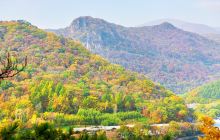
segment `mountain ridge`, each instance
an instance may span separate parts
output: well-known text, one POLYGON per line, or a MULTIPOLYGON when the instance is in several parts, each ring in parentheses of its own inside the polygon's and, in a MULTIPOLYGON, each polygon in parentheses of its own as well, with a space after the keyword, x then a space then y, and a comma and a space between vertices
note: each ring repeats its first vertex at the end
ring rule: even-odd
POLYGON ((219 28, 213 27, 203 24, 193 23, 179 20, 175 19, 162 19, 153 21, 140 25, 141 26, 151 26, 163 23, 164 22, 169 22, 176 26, 177 27, 183 30, 196 33, 201 35, 209 39, 217 42, 220 43, 220 32, 219 28))
MULTIPOLYGON (((53 30, 56 34, 75 39, 75 40, 79 40, 84 43, 87 48, 94 53, 99 54, 114 63, 119 64, 130 70, 142 73, 148 76, 154 81, 160 83, 166 87, 177 93, 183 93, 188 91, 205 82, 219 78, 218 73, 220 58, 217 54, 220 50, 219 44, 214 41, 197 34, 182 30, 166 22, 159 25, 139 27, 126 27, 110 23, 104 20, 90 17, 93 21, 91 24, 87 24, 87 26, 82 28, 77 28, 73 24, 65 28, 57 30, 53 30), (210 78, 206 76, 210 74, 210 78)), ((78 18, 72 23, 79 22, 78 19, 87 19, 83 17, 78 18)))
POLYGON ((176 19, 171 19, 167 18, 169 19, 162 19, 151 21, 147 23, 140 25, 138 26, 151 26, 163 23, 164 22, 169 22, 175 26, 186 31, 197 33, 202 35, 203 34, 207 34, 211 33, 220 34, 220 30, 219 32, 218 29, 214 27, 209 26, 204 24, 194 23, 189 22, 176 19))
POLYGON ((162 86, 151 81, 143 75, 125 70, 121 65, 112 64, 100 56, 89 52, 81 43, 73 40, 58 36, 53 33, 47 32, 36 27, 27 22, 22 22, 10 21, 8 22, 0 22, 0 40, 1 58, 4 58, 5 52, 10 50, 11 56, 27 56, 28 60, 28 64, 25 70, 18 75, 9 80, 5 80, 0 83, 0 121, 5 120, 14 120, 18 119, 25 124, 32 124, 36 122, 51 121, 60 125, 74 125, 78 124, 83 125, 90 124, 99 125, 108 119, 107 125, 111 123, 118 125, 122 122, 131 118, 137 120, 141 118, 145 121, 156 122, 168 122, 171 120, 186 120, 188 110, 183 100, 172 92, 166 89, 162 86), (129 117, 123 119, 115 116, 118 112, 123 115, 128 113, 129 117), (94 113, 98 113, 98 118, 88 117, 82 111, 90 114, 94 113), (146 109, 146 105, 148 114, 143 115, 142 110, 146 109), (152 116, 152 113, 161 115, 152 116), (178 117, 175 116, 171 113, 178 114, 178 117))

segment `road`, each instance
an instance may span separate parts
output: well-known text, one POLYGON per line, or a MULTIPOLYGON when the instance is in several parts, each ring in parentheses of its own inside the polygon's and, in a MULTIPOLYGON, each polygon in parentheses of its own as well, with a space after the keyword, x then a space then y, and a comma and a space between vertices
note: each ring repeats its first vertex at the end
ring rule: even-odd
MULTIPOLYGON (((99 125, 101 126, 94 126, 82 127, 74 128, 74 131, 79 131, 80 132, 85 130, 88 131, 95 131, 102 130, 109 131, 115 129, 120 129, 120 126, 103 126, 99 125)), ((150 126, 157 126, 160 127, 167 126, 170 124, 154 124, 150 126)), ((125 126, 129 127, 134 127, 134 125, 132 124, 130 124, 125 126)))

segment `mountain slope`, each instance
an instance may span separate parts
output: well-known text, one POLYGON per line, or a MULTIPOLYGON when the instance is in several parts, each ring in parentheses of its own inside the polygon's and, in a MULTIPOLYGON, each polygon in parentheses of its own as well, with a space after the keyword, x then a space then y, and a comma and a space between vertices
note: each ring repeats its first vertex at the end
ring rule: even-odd
POLYGON ((188 104, 193 103, 195 107, 195 113, 197 116, 206 115, 207 115, 214 118, 220 117, 220 80, 218 80, 207 84, 201 85, 203 86, 198 87, 191 91, 183 95, 183 97, 188 104))
POLYGON ((203 35, 206 37, 219 43, 220 43, 220 34, 205 34, 207 35, 203 35))
POLYGON ((187 31, 199 34, 209 39, 217 42, 220 43, 220 30, 217 28, 211 27, 207 25, 201 24, 191 23, 179 20, 173 19, 162 19, 154 21, 153 21, 146 23, 140 26, 151 26, 161 24, 165 22, 168 22, 181 29, 187 31))
POLYGON ((28 66, 24 72, 9 81, 3 81, 0 85, 0 121, 18 119, 28 124, 45 120, 49 120, 59 124, 65 122, 65 124, 100 124, 104 118, 104 123, 117 124, 126 118, 120 120, 120 118, 113 118, 118 112, 122 112, 119 116, 127 115, 128 119, 149 119, 150 122, 167 122, 171 120, 183 120, 187 115, 187 109, 182 99, 176 96, 170 91, 159 85, 154 83, 141 75, 127 71, 119 65, 111 64, 101 57, 97 55, 92 54, 78 42, 72 40, 59 37, 52 33, 48 33, 24 21, 12 21, 8 22, 0 22, 0 32, 1 38, 0 43, 1 53, 1 57, 3 57, 6 49, 15 55, 16 53, 19 57, 28 56, 28 66), (140 115, 144 108, 149 114, 140 115), (98 118, 90 118, 94 114, 98 114, 98 118), (113 112, 116 113, 114 116, 110 116, 113 112), (151 113, 159 115, 155 116, 150 115, 151 113), (175 116, 173 114, 179 114, 178 118, 175 116), (172 115, 170 112, 172 109, 172 115))
POLYGON ((211 27, 207 25, 201 24, 191 23, 179 20, 173 19, 159 19, 161 20, 157 20, 146 23, 140 26, 151 26, 160 24, 166 22, 168 22, 172 24, 177 27, 186 31, 197 33, 202 35, 211 34, 220 34, 220 31, 217 29, 213 27, 211 27))
POLYGON ((177 28, 171 24, 166 22, 159 25, 144 27, 137 27, 129 28, 107 22, 103 20, 90 17, 80 17, 73 21, 70 26, 63 29, 53 30, 49 30, 61 35, 82 41, 86 45, 88 49, 95 53, 99 54, 106 58, 110 61, 121 65, 131 70, 145 74, 153 80, 160 83, 177 93, 183 93, 210 80, 218 79, 218 74, 220 67, 220 59, 219 55, 220 49, 220 45, 213 41, 193 33, 187 32, 177 28))
POLYGON ((191 103, 195 102, 193 103, 209 103, 213 101, 220 100, 220 80, 217 81, 213 82, 212 82, 196 88, 196 89, 193 90, 185 94, 185 98, 187 102, 191 103))

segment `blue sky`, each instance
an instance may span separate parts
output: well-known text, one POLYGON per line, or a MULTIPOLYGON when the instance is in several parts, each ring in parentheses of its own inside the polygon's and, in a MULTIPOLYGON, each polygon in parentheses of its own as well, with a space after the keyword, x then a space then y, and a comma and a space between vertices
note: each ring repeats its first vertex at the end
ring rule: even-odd
POLYGON ((91 16, 95 17, 102 18, 108 21, 126 26, 133 26, 140 25, 147 22, 163 18, 171 18, 178 19, 190 22, 200 23, 205 24, 212 26, 216 26, 220 27, 220 0, 0 0, 0 20, 11 20, 24 19, 41 28, 59 28, 67 26, 71 23, 72 20, 80 16, 91 16))

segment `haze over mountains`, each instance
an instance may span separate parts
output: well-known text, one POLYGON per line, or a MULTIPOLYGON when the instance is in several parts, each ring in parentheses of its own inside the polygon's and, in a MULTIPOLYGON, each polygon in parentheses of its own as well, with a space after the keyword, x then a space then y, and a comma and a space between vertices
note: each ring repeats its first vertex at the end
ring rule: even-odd
POLYGON ((179 20, 173 19, 159 19, 161 20, 157 20, 146 23, 140 26, 151 26, 160 24, 166 22, 168 22, 172 24, 177 27, 186 31, 193 32, 204 36, 215 41, 220 42, 220 28, 215 27, 211 27, 207 25, 194 23, 187 22, 179 20))
POLYGON ((108 22, 104 20, 90 17, 79 17, 72 22, 71 25, 65 28, 56 30, 49 30, 61 35, 82 41, 87 47, 87 48, 93 52, 101 55, 114 63, 120 64, 126 68, 145 74, 153 80, 162 84, 177 93, 183 93, 197 86, 219 78, 220 62, 220 44, 214 41, 200 35, 182 30, 167 22, 155 26, 135 27, 125 27, 108 22))
POLYGON ((220 27, 216 27, 218 28, 214 28, 219 32, 220 32, 220 27))
POLYGON ((175 19, 159 19, 161 20, 157 20, 146 23, 142 25, 139 26, 151 26, 160 24, 164 22, 168 22, 172 24, 177 27, 186 31, 188 31, 200 34, 206 34, 213 33, 220 34, 220 30, 217 28, 208 26, 208 25, 193 23, 183 21, 175 19))

